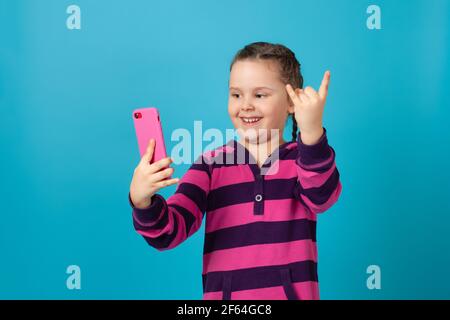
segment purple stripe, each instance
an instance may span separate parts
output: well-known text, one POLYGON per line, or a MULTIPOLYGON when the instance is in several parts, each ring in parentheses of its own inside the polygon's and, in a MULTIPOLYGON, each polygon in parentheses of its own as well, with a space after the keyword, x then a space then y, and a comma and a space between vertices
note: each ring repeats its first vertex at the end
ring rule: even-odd
POLYGON ((151 205, 147 208, 143 209, 139 209, 134 206, 131 200, 130 193, 129 196, 129 202, 133 209, 133 218, 136 219, 139 224, 143 226, 154 223, 160 216, 163 209, 165 205, 165 201, 163 197, 158 194, 154 194, 151 199, 151 205))
POLYGON ((175 193, 181 193, 183 194, 194 202, 199 210, 203 213, 206 209, 207 195, 205 191, 201 188, 194 184, 186 182, 182 182, 178 187, 175 193))
POLYGON ((168 206, 169 208, 173 208, 177 210, 183 218, 185 222, 186 228, 186 235, 188 235, 192 226, 194 223, 196 218, 195 218, 194 214, 185 208, 175 204, 169 204, 168 206))
POLYGON ((134 225, 136 230, 139 231, 145 231, 158 230, 164 228, 168 223, 168 213, 169 212, 165 211, 157 222, 149 226, 145 224, 141 223, 141 221, 140 220, 136 218, 134 219, 135 223, 134 225))
POLYGON ((314 163, 314 164, 307 165, 301 162, 303 160, 299 156, 296 160, 296 164, 302 168, 309 171, 312 171, 321 173, 326 171, 331 168, 335 160, 335 154, 334 150, 330 147, 329 146, 330 152, 330 156, 326 159, 322 161, 314 163))
POLYGON ((223 279, 227 277, 231 278, 231 291, 245 290, 280 286, 284 284, 281 270, 288 268, 291 270, 291 282, 318 281, 317 267, 317 263, 308 260, 284 265, 268 266, 218 272, 212 272, 202 275, 203 293, 223 290, 223 279))
MULTIPOLYGON (((246 161, 246 163, 237 163, 237 162, 236 158, 228 163, 221 163, 223 164, 218 163, 214 163, 212 166, 212 170, 220 169, 220 168, 224 167, 228 167, 242 165, 258 165, 254 163, 249 163, 249 161, 246 161)), ((286 160, 293 160, 297 158, 297 154, 298 154, 297 150, 289 149, 285 149, 289 152, 285 152, 285 154, 281 154, 281 150, 280 152, 279 159, 286 160)), ((265 163, 261 166, 267 169, 268 168, 275 162, 276 158, 274 156, 272 160, 271 158, 271 162, 270 162, 265 163)))
POLYGON ((239 183, 231 185, 224 186, 210 191, 208 195, 207 211, 211 211, 219 208, 227 206, 241 203, 246 202, 250 202, 254 200, 253 192, 254 188, 254 182, 246 182, 244 183, 239 183))
MULTIPOLYGON (((247 182, 224 186, 210 191, 208 197, 208 204, 207 211, 211 211, 220 208, 241 203, 254 201, 256 184, 254 182, 247 182)), ((295 198, 295 195, 293 191, 297 182, 297 177, 287 179, 276 179, 264 180, 263 185, 263 199, 267 200, 286 199, 295 198)))
POLYGON ((217 250, 233 248, 259 244, 279 243, 298 240, 309 239, 316 242, 316 221, 305 219, 298 219, 296 220, 270 222, 256 222, 217 230, 209 233, 205 233, 204 248, 204 254, 217 250))
POLYGON ((298 151, 299 163, 300 163, 306 166, 316 164, 324 161, 328 159, 331 155, 331 149, 329 148, 325 127, 323 134, 317 143, 313 145, 305 145, 301 140, 301 134, 297 137, 298 151))
MULTIPOLYGON (((233 153, 221 154, 213 158, 221 160, 212 163, 212 169, 219 169, 222 167, 227 167, 241 165, 248 165, 257 166, 256 161, 249 151, 245 147, 235 140, 231 140, 226 144, 231 147, 235 150, 233 153)), ((279 151, 275 150, 266 160, 262 167, 267 167, 277 159, 275 156, 278 152, 278 158, 285 160, 292 160, 297 158, 297 152, 296 148, 289 149, 288 146, 292 144, 292 142, 287 142, 279 146, 278 150, 279 151)))
MULTIPOLYGON (((159 250, 163 250, 168 247, 176 236, 178 232, 178 221, 179 220, 174 217, 174 231, 170 234, 166 233, 162 234, 156 238, 151 238, 146 236, 142 236, 148 244, 153 247, 159 250)), ((136 229, 138 228, 134 222, 134 224, 136 229)))

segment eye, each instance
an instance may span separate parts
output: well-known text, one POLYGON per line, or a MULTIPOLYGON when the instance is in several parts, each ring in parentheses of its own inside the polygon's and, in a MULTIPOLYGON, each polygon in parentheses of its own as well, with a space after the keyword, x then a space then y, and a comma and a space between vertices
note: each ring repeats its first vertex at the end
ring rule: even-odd
POLYGON ((239 96, 239 94, 234 93, 230 95, 233 97, 238 98, 239 96))
POLYGON ((255 96, 259 98, 262 97, 266 97, 266 95, 262 94, 256 94, 255 96))

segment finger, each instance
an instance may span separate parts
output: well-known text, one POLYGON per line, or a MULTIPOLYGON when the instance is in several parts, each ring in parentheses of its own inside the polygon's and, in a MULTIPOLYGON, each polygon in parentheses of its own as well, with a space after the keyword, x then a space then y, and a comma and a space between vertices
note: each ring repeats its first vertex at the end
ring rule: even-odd
POLYGON ((155 144, 155 140, 151 138, 150 137, 146 151, 143 156, 141 160, 143 161, 141 162, 149 163, 151 160, 154 152, 155 144))
POLYGON ((150 165, 148 173, 151 174, 159 171, 164 168, 168 167, 172 161, 173 160, 169 157, 166 157, 155 162, 150 165))
POLYGON ((179 182, 179 178, 175 178, 171 179, 165 180, 155 183, 153 187, 160 188, 172 185, 179 182))
POLYGON ((309 99, 315 99, 319 98, 318 94, 312 87, 308 86, 309 87, 306 87, 304 91, 305 95, 307 95, 309 99))
POLYGON ((329 84, 331 75, 330 71, 326 71, 323 78, 321 85, 319 89, 319 96, 323 99, 325 99, 327 97, 329 84))
POLYGON ((299 99, 303 104, 308 102, 308 100, 304 98, 301 98, 304 96, 303 89, 296 89, 297 95, 299 99))
POLYGON ((300 98, 304 104, 308 103, 310 102, 310 98, 305 92, 305 90, 301 90, 303 91, 300 94, 300 98))
POLYGON ((154 182, 156 183, 162 181, 173 174, 174 170, 174 169, 170 167, 163 170, 153 174, 150 182, 154 182))
POLYGON ((290 84, 286 84, 286 91, 287 91, 289 96, 294 104, 301 104, 301 102, 298 97, 296 93, 294 91, 291 85, 290 84))

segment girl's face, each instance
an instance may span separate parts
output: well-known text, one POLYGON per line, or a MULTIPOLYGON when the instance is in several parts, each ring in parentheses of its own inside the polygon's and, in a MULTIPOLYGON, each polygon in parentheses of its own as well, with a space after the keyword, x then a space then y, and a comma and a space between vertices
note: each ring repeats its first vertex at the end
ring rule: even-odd
POLYGON ((274 138, 271 134, 271 129, 278 129, 278 142, 282 141, 282 134, 288 114, 294 112, 294 108, 285 89, 285 85, 280 79, 278 62, 272 60, 249 59, 236 61, 230 72, 228 111, 234 126, 238 131, 242 137, 251 142, 257 142, 261 143, 268 139, 274 138), (259 139, 255 140, 255 132, 259 139))

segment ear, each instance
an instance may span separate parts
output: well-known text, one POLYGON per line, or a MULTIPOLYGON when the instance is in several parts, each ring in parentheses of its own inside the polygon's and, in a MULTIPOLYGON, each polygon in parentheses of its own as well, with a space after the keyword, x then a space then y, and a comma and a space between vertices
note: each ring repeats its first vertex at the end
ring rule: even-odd
POLYGON ((287 111, 289 115, 294 113, 295 111, 295 107, 293 103, 290 99, 289 97, 289 99, 288 107, 287 111))
POLYGON ((288 93, 286 92, 287 97, 288 113, 289 114, 294 113, 295 107, 293 102, 288 93))

